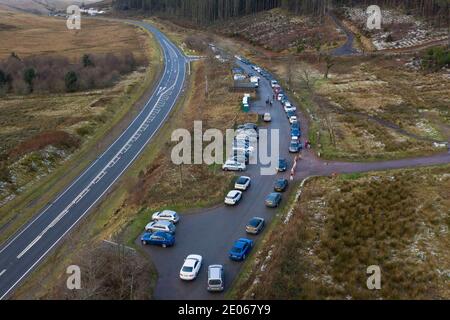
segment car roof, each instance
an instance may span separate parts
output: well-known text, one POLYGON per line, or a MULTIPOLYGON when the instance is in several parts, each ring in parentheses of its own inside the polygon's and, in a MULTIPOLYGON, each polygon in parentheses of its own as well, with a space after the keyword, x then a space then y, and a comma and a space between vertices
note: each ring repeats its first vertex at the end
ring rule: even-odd
POLYGON ((228 196, 234 196, 238 194, 241 194, 241 191, 235 190, 231 190, 228 194, 228 196))
POLYGON ((268 197, 273 198, 280 196, 279 195, 279 193, 273 192, 274 193, 270 193, 268 197))
POLYGON ((223 268, 223 266, 221 265, 210 265, 208 268, 209 278, 212 279, 221 279, 221 272, 223 268))
POLYGON ((153 226, 168 226, 172 224, 170 221, 160 220, 162 221, 155 221, 153 224, 153 226))
POLYGON ((165 232, 161 231, 156 231, 158 232, 155 232, 151 235, 155 236, 159 236, 164 237, 171 236, 171 235, 165 232))
POLYGON ((164 210, 157 213, 160 214, 164 214, 162 213, 166 214, 170 214, 172 215, 176 214, 176 212, 171 210, 164 210))
POLYGON ((234 245, 235 248, 239 248, 241 249, 245 246, 246 242, 242 241, 240 239, 236 241, 234 245))

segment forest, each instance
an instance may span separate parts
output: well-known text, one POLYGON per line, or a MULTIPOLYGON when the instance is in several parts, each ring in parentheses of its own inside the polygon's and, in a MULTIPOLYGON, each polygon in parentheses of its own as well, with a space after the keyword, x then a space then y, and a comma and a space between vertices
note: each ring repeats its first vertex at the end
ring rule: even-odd
POLYGON ((280 7, 284 8, 296 14, 308 14, 321 15, 325 14, 328 10, 340 8, 346 6, 367 6, 375 4, 385 7, 399 7, 405 9, 407 12, 428 18, 437 16, 442 17, 448 22, 449 10, 449 0, 334 0, 113 0, 113 5, 116 10, 142 10, 152 14, 188 20, 197 24, 204 25, 219 20, 226 20, 230 18, 256 13, 262 11, 280 7))

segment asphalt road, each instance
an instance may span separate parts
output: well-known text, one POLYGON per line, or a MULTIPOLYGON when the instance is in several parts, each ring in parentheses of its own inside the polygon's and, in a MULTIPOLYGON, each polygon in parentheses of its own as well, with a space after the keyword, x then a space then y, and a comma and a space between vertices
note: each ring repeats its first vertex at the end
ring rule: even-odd
POLYGON ((12 291, 46 256, 60 241, 90 210, 107 192, 139 155, 166 119, 183 90, 186 73, 186 58, 183 54, 166 36, 150 25, 142 22, 134 22, 128 21, 148 30, 154 34, 162 49, 165 63, 163 72, 153 94, 139 114, 117 140, 47 207, 10 239, 0 247, 0 299, 7 298, 12 291))
MULTIPOLYGON (((195 300, 214 299, 223 299, 225 293, 210 293, 206 290, 207 282, 207 266, 213 264, 223 264, 225 271, 225 290, 229 289, 233 281, 239 273, 243 263, 231 261, 227 254, 234 241, 241 237, 246 237, 257 241, 261 236, 250 236, 245 233, 245 225, 254 216, 264 217, 267 223, 271 221, 278 210, 266 208, 264 204, 265 197, 273 190, 273 185, 276 179, 282 177, 289 177, 288 173, 266 176, 260 175, 260 166, 254 165, 249 167, 247 171, 241 174, 252 177, 252 187, 243 194, 243 199, 236 207, 229 207, 221 205, 193 214, 185 215, 181 213, 181 220, 177 226, 175 246, 170 248, 162 248, 154 246, 143 246, 144 250, 149 254, 157 269, 159 275, 154 294, 154 299, 191 299, 195 300), (198 278, 189 282, 179 279, 179 272, 185 257, 190 254, 198 254, 203 256, 203 265, 198 278)), ((450 163, 450 152, 427 157, 379 162, 364 163, 328 162, 318 158, 312 150, 304 150, 295 175, 295 180, 301 180, 310 176, 328 176, 335 173, 345 173, 362 172, 424 166, 450 163)), ((284 111, 280 103, 276 102, 273 107, 268 107, 264 104, 267 97, 272 95, 272 90, 268 81, 262 78, 259 91, 260 100, 252 103, 251 110, 259 113, 270 112, 272 116, 272 123, 267 127, 280 130, 280 155, 288 159, 292 165, 294 157, 287 152, 290 140, 290 127, 284 111)), ((308 137, 308 120, 305 114, 298 112, 304 137, 308 137)), ((247 72, 254 72, 247 66, 237 61, 247 72)), ((139 244, 138 238, 135 244, 139 244)))
MULTIPOLYGON (((224 295, 220 293, 209 294, 206 289, 207 281, 207 266, 213 264, 223 264, 225 269, 225 287, 228 288, 242 266, 242 262, 234 262, 229 259, 227 254, 234 241, 241 237, 249 237, 255 240, 261 236, 248 236, 245 232, 245 225, 254 216, 263 217, 267 222, 271 221, 277 210, 266 208, 264 204, 265 197, 273 190, 273 185, 276 179, 282 177, 288 177, 288 173, 269 176, 261 176, 259 165, 250 165, 247 171, 241 174, 252 178, 251 188, 243 194, 243 199, 236 207, 229 207, 222 205, 201 212, 201 213, 182 216, 177 226, 176 243, 174 247, 164 249, 156 246, 145 246, 144 250, 149 253, 157 269, 159 276, 154 294, 156 299, 223 299, 224 295), (185 257, 190 254, 200 254, 203 258, 203 265, 199 276, 195 281, 187 282, 179 279, 179 272, 185 257)), ((272 90, 267 79, 261 78, 259 93, 260 101, 252 101, 251 110, 259 113, 270 112, 273 120, 267 128, 280 129, 280 155, 293 163, 293 156, 288 153, 288 149, 290 142, 290 126, 281 103, 277 102, 271 107, 266 106, 265 101, 268 96, 272 97, 272 90)), ((239 64, 248 72, 254 72, 247 65, 239 64)), ((139 238, 135 242, 139 244, 139 238)))

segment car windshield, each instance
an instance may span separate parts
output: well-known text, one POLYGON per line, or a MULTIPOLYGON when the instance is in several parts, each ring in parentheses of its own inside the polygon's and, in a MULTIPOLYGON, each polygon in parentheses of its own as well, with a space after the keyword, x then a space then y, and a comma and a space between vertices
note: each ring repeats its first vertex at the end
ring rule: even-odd
POLYGON ((247 181, 247 179, 245 178, 239 178, 237 182, 239 184, 245 184, 247 181))
POLYGON ((182 269, 183 272, 192 272, 193 271, 193 267, 184 266, 182 269))
POLYGON ((213 279, 214 280, 209 280, 209 284, 212 285, 221 285, 222 281, 221 283, 221 280, 213 279))
POLYGON ((254 220, 251 220, 249 224, 251 225, 249 226, 256 227, 259 225, 259 221, 261 220, 256 219, 252 219, 254 220))
POLYGON ((234 253, 241 253, 242 252, 242 248, 236 247, 234 247, 233 250, 234 253))

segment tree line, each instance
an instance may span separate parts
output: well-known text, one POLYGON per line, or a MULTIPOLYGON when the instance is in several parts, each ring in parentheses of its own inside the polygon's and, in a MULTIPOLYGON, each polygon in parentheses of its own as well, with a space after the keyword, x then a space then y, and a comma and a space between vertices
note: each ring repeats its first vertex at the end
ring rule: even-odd
POLYGON ((22 94, 49 92, 51 93, 72 92, 106 87, 110 86, 118 80, 121 75, 124 75, 134 70, 139 66, 146 63, 135 58, 133 54, 128 52, 114 54, 84 54, 79 61, 72 63, 66 57, 60 56, 37 56, 27 57, 22 59, 17 54, 13 53, 7 59, 0 61, 0 95, 9 93, 22 94))
POLYGON ((435 17, 442 18, 448 22, 449 10, 449 0, 113 0, 113 7, 118 10, 142 10, 154 14, 189 20, 198 24, 207 24, 219 20, 226 20, 233 17, 241 16, 250 14, 279 7, 284 8, 296 14, 305 14, 324 15, 328 10, 345 6, 367 6, 376 4, 382 7, 397 7, 402 8, 411 13, 426 17, 435 17))

